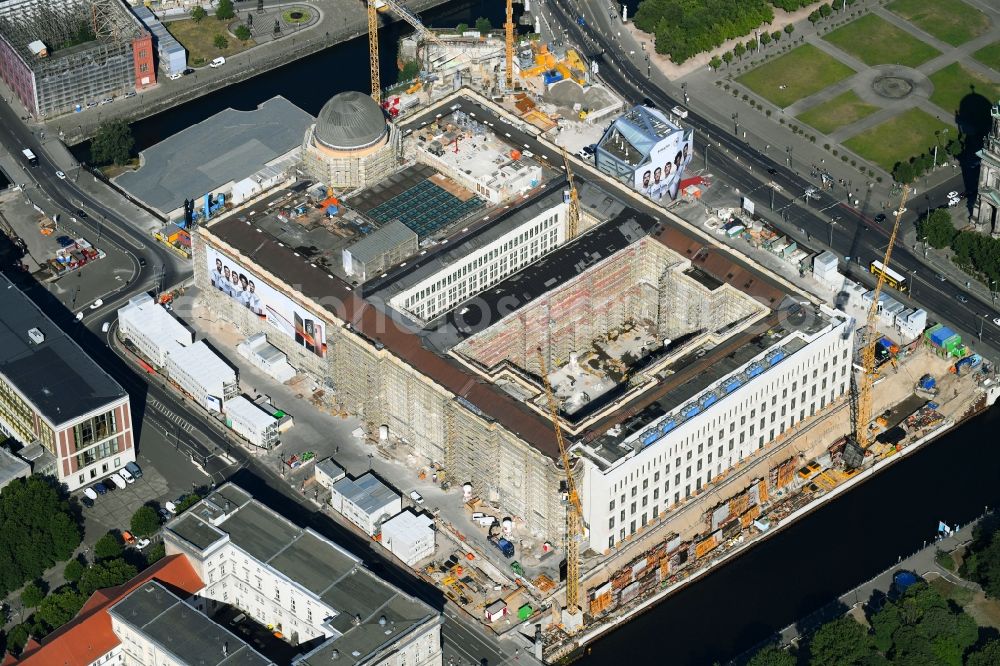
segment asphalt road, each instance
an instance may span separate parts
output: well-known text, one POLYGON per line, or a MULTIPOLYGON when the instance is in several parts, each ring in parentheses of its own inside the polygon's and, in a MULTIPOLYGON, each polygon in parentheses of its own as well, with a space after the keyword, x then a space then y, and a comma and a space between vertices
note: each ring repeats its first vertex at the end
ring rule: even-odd
MULTIPOLYGON (((782 155, 785 161, 779 162, 753 148, 693 109, 686 107, 690 112, 684 122, 695 129, 701 140, 696 142, 695 166, 704 164, 707 150, 709 171, 755 200, 759 211, 770 205, 770 192, 764 189, 770 181, 781 187, 774 195, 774 211, 783 213, 783 219, 773 220, 774 225, 784 233, 813 247, 827 245, 830 239, 830 225, 834 224, 832 249, 843 260, 850 256, 853 266, 848 276, 874 287, 874 280, 866 269, 871 260, 882 258, 888 239, 891 219, 879 226, 873 219, 881 210, 868 195, 849 194, 843 186, 821 191, 808 201, 803 196, 807 188, 816 185, 789 168, 788 161, 794 163, 794 155, 782 155)), ((923 262, 912 249, 897 243, 892 256, 892 268, 911 277, 914 285, 909 296, 889 291, 899 301, 925 308, 930 315, 977 337, 982 330, 982 341, 976 348, 987 347, 994 353, 1000 352, 1000 328, 991 321, 1000 314, 993 304, 965 291, 964 284, 937 278, 937 271, 923 262), (965 304, 958 299, 960 295, 968 299, 965 304)), ((662 109, 669 109, 680 103, 646 79, 646 75, 598 31, 578 25, 576 18, 580 12, 567 0, 547 0, 544 6, 572 41, 583 46, 584 53, 600 62, 600 76, 604 82, 633 104, 649 100, 662 109)), ((964 189, 954 180, 910 198, 900 228, 907 228, 929 208, 945 205, 947 191, 964 189)), ((588 20, 606 20, 605 14, 588 12, 588 20)))

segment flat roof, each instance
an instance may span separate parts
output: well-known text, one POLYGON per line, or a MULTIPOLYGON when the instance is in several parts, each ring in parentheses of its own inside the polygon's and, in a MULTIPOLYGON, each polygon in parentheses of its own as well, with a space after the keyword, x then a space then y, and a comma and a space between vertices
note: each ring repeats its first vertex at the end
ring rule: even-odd
POLYGON ((209 387, 217 383, 225 383, 235 380, 236 371, 207 345, 204 340, 200 340, 187 347, 180 346, 170 351, 169 359, 182 368, 204 387, 209 387))
POLYGON ((151 640, 163 650, 169 653, 181 664, 212 666, 266 666, 273 663, 257 652, 240 638, 195 608, 187 604, 156 580, 150 580, 134 590, 109 609, 109 614, 120 622, 129 625, 133 630, 151 640))
POLYGON ((417 235, 414 231, 398 220, 393 220, 345 249, 353 258, 366 263, 381 256, 385 253, 409 241, 417 241, 417 235))
MULTIPOLYGON (((564 185, 556 180, 505 214, 452 236, 449 243, 429 248, 425 255, 356 290, 306 257, 295 255, 295 248, 281 242, 266 228, 259 234, 256 224, 230 216, 198 229, 223 242, 288 285, 295 285, 303 296, 320 303, 334 303, 324 308, 331 322, 342 321, 344 325, 376 346, 382 345, 402 361, 455 395, 458 402, 484 419, 495 421, 552 459, 560 455, 550 421, 446 353, 457 340, 456 333, 429 334, 419 325, 386 306, 385 300, 414 282, 440 269, 457 246, 463 256, 474 246, 464 244, 483 238, 521 208, 532 205, 538 198, 561 190, 564 185)), ((593 187, 596 201, 608 205, 606 214, 584 203, 586 213, 614 220, 627 204, 636 219, 656 222, 632 238, 632 243, 646 234, 691 261, 693 266, 711 278, 731 285, 768 307, 777 308, 788 289, 775 278, 756 269, 735 253, 694 236, 653 203, 604 185, 599 177, 587 172, 574 174, 582 199, 589 200, 588 188, 593 187)), ((550 253, 542 261, 572 266, 580 259, 573 248, 591 234, 602 234, 598 226, 577 240, 550 253)), ((439 111, 445 116, 455 99, 451 97, 423 114, 439 111)), ((487 112, 470 93, 460 99, 487 112)), ((631 403, 622 407, 612 418, 619 420, 631 409, 631 403)), ((351 198, 367 197, 367 189, 351 198)), ((537 284, 529 292, 543 293, 537 284)))
POLYGON ((143 294, 133 298, 124 306, 118 309, 118 317, 125 320, 148 335, 158 340, 175 340, 185 345, 190 345, 194 337, 193 333, 174 317, 161 305, 157 304, 149 294, 143 294))
POLYGON ((227 415, 238 416, 248 421, 257 428, 262 429, 277 423, 277 419, 243 396, 241 395, 226 401, 224 410, 227 415))
POLYGON ((58 426, 79 418, 127 398, 127 392, 79 347, 67 334, 58 327, 6 276, 0 276, 0 375, 20 392, 51 424, 58 426), (31 329, 39 330, 44 338, 41 343, 34 343, 28 334, 31 329))
POLYGON ((31 467, 28 463, 6 449, 0 446, 0 488, 5 486, 14 479, 26 476, 31 473, 31 467))
POLYGON ((333 650, 337 650, 341 663, 354 664, 363 661, 367 655, 394 642, 413 627, 439 618, 440 614, 425 603, 404 593, 370 572, 357 557, 311 530, 299 527, 249 496, 245 491, 231 483, 225 483, 185 513, 167 523, 165 529, 187 539, 191 532, 189 521, 214 522, 233 544, 311 593, 336 612, 329 625, 341 634, 322 643, 314 650, 295 659, 294 664, 328 664, 333 650))
POLYGON ((400 498, 399 494, 384 484, 370 472, 355 479, 344 478, 334 483, 332 488, 356 505, 368 515, 381 510, 389 503, 400 498))
POLYGON ((250 176, 271 162, 301 145, 305 131, 314 121, 313 117, 283 97, 278 96, 261 103, 256 110, 246 111, 226 109, 140 152, 140 169, 124 173, 114 179, 116 184, 131 195, 164 214, 181 207, 185 198, 198 198, 227 184, 250 176))

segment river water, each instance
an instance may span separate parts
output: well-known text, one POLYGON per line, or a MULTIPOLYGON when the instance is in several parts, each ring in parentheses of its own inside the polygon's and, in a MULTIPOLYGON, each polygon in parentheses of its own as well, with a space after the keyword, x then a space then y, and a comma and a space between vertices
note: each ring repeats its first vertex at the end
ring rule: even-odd
MULTIPOLYGON (((966 424, 750 550, 732 562, 668 598, 592 645, 591 653, 579 662, 585 666, 654 663, 705 665, 734 656, 892 565, 900 555, 911 553, 933 537, 938 521, 963 524, 1000 500, 1000 443, 989 433, 1000 425, 997 409, 966 424)), ((368 89, 367 38, 358 38, 132 124, 139 151, 228 107, 249 110, 275 95, 282 95, 314 116, 336 92, 368 89)), ((420 15, 428 26, 449 27, 485 16, 497 27, 503 24, 504 3, 499 0, 457 0, 420 15)), ((380 30, 382 81, 396 81, 396 45, 398 37, 410 31, 407 24, 397 23, 380 30)), ((87 143, 73 147, 80 158, 87 160, 87 143)), ((628 0, 630 15, 635 13, 637 0, 628 0)))
MULTIPOLYGON (((251 110, 272 97, 281 95, 314 116, 329 99, 337 93, 349 90, 370 91, 367 35, 336 45, 320 52, 133 123, 132 127, 136 151, 143 150, 186 128, 228 108, 251 110)), ((487 17, 495 28, 501 27, 505 19, 505 3, 501 0, 456 0, 419 14, 423 23, 431 27, 452 28, 459 23, 473 24, 478 17, 487 17)), ((399 37, 413 32, 406 22, 399 21, 380 28, 380 75, 383 86, 398 80, 397 54, 399 37)), ((89 161, 89 141, 73 146, 72 151, 78 159, 89 161)), ((515 23, 522 7, 515 4, 515 23)))

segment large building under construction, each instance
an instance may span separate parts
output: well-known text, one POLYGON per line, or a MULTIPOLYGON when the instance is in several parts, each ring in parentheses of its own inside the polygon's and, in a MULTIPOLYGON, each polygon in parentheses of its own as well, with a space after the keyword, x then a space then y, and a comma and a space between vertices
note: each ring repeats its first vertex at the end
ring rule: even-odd
POLYGON ((752 452, 760 451, 842 399, 848 382, 850 329, 846 318, 813 303, 791 285, 734 255, 615 179, 574 163, 580 221, 570 215, 572 199, 558 148, 538 138, 519 146, 496 124, 517 123, 484 100, 465 92, 442 101, 404 127, 402 170, 372 188, 340 198, 337 218, 297 225, 294 219, 268 224, 265 210, 235 211, 195 233, 195 280, 211 307, 247 335, 262 332, 340 408, 357 414, 374 429, 382 426, 413 455, 507 512, 523 536, 558 539, 565 531, 566 509, 560 490, 564 475, 540 371, 542 360, 559 405, 558 421, 571 447, 573 472, 582 491, 591 549, 602 552, 656 522, 752 452), (366 228, 373 238, 398 222, 417 234, 419 252, 360 283, 342 274, 331 237, 366 228), (248 277, 263 302, 252 307, 220 287, 224 271, 248 277))
POLYGON ((0 75, 29 111, 35 116, 62 113, 94 104, 120 93, 144 88, 156 83, 154 52, 151 35, 121 0, 1 0, 0 5, 0 75))

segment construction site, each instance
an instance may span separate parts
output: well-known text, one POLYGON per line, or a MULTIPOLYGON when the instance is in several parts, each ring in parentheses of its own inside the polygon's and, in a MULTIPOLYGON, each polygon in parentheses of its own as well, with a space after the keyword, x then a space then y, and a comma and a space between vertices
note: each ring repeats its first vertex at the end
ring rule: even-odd
POLYGON ((114 0, 9 0, 0 4, 0 75, 28 111, 36 116, 53 115, 95 106, 117 95, 149 87, 156 83, 152 37, 124 3, 114 0))

